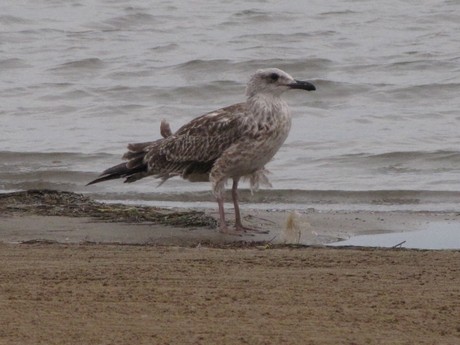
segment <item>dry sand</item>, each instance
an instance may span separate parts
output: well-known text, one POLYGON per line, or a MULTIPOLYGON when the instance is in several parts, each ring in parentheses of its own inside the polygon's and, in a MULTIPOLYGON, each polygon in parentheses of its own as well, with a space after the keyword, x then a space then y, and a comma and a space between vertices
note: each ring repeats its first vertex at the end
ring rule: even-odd
MULTIPOLYGON (((260 211, 247 213, 246 222, 269 229, 270 233, 262 237, 223 236, 217 233, 207 215, 185 210, 180 212, 97 204, 79 195, 47 192, 0 196, 0 344, 460 344, 460 251, 430 251, 395 249, 344 249, 279 245, 290 234, 283 230, 289 213, 260 211)), ((322 242, 361 233, 415 229, 422 224, 448 219, 458 224, 458 214, 430 213, 313 212, 296 217, 291 230, 301 228, 302 242, 322 242)))
POLYGON ((438 251, 304 248, 300 249, 228 248, 194 248, 153 246, 36 244, 0 246, 1 265, 0 270, 0 344, 460 344, 460 251, 438 251))

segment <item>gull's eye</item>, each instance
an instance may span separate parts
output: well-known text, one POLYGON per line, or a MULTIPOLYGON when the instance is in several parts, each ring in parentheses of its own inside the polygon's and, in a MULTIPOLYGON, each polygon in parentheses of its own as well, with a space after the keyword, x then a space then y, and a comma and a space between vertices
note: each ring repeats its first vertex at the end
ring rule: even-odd
POLYGON ((270 79, 274 82, 278 81, 279 77, 280 76, 276 73, 272 73, 271 75, 270 73, 270 79))

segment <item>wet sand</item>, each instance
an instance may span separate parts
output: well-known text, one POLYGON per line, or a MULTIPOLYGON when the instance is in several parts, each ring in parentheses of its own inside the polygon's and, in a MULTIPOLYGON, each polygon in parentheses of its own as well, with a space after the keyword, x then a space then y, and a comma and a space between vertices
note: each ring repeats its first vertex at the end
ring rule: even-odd
MULTIPOLYGON (((187 209, 163 209, 151 207, 101 203, 79 194, 46 190, 34 190, 0 195, 0 242, 9 243, 18 243, 30 241, 50 241, 60 243, 77 243, 88 242, 97 243, 146 244, 192 246, 209 244, 217 246, 238 242, 251 243, 321 245, 349 238, 356 235, 411 231, 423 229, 428 224, 447 223, 460 225, 460 214, 441 212, 384 212, 354 211, 342 212, 336 211, 320 212, 310 209, 302 213, 283 210, 258 210, 242 209, 244 223, 253 228, 267 231, 266 234, 235 236, 223 235, 217 231, 216 210, 199 211, 187 209)), ((233 219, 232 210, 228 208, 228 218, 233 219)))
POLYGON ((371 212, 309 212, 304 214, 245 210, 245 222, 270 230, 269 234, 258 237, 221 236, 213 226, 212 213, 204 214, 189 210, 159 210, 100 204, 71 193, 39 192, 0 197, 0 311, 0 344, 372 344, 458 344, 460 340, 460 250, 428 251, 399 249, 323 248, 322 243, 354 234, 414 230, 428 222, 445 221, 458 222, 458 215, 445 213, 371 212))

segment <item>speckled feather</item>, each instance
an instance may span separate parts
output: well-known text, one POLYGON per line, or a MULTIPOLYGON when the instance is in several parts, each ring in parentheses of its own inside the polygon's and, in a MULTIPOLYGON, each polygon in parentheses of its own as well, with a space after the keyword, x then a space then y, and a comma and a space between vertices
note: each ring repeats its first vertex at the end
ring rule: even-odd
POLYGON ((241 138, 245 138, 249 135, 253 135, 257 126, 248 113, 245 103, 240 103, 208 113, 196 118, 172 134, 168 124, 163 122, 160 130, 165 138, 151 142, 132 144, 127 145, 129 151, 124 154, 123 158, 128 160, 127 165, 131 169, 141 164, 147 164, 147 170, 131 175, 126 182, 132 182, 149 175, 165 180, 171 177, 180 175, 184 178, 194 181, 205 181, 210 180, 208 176, 214 162, 221 156, 224 151, 241 138))

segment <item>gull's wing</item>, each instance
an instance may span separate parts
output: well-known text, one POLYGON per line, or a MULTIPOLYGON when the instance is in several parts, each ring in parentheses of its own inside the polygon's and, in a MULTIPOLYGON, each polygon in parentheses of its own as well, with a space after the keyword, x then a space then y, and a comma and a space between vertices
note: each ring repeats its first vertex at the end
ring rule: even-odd
POLYGON ((128 144, 128 150, 122 158, 128 161, 105 170, 97 179, 93 180, 89 184, 96 183, 118 178, 125 178, 125 182, 133 182, 150 175, 165 181, 170 177, 179 175, 192 181, 204 181, 208 179, 208 175, 215 161, 233 144, 245 138, 249 134, 253 133, 255 124, 249 115, 245 103, 240 103, 205 114, 191 121, 172 135, 168 123, 164 121, 159 129, 164 138, 149 142, 128 144))
POLYGON ((153 169, 155 165, 155 158, 159 154, 165 158, 170 163, 175 162, 179 163, 186 162, 208 162, 216 160, 226 149, 246 135, 253 127, 251 126, 252 122, 248 116, 245 103, 240 103, 208 113, 196 118, 180 128, 178 131, 162 140, 159 147, 151 147, 152 151, 146 153, 145 159, 149 161, 154 160, 151 164, 153 169))

